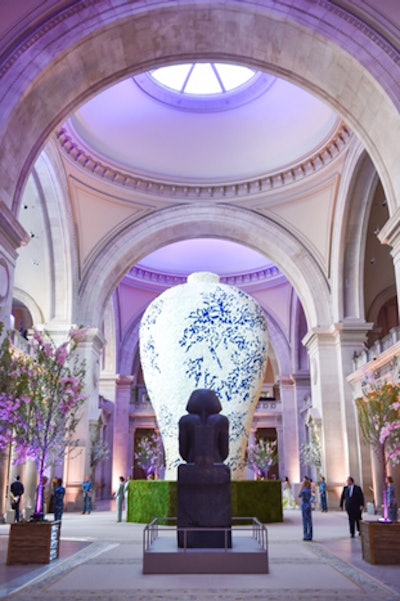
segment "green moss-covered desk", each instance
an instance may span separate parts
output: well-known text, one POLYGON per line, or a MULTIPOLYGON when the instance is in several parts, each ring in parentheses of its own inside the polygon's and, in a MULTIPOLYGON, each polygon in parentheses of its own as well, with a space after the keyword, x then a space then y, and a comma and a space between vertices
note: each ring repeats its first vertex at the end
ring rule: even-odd
MULTIPOLYGON (((157 480, 131 480, 129 484, 127 511, 127 522, 148 523, 158 517, 177 517, 177 482, 157 480)), ((270 523, 283 521, 281 493, 281 482, 272 480, 260 481, 231 481, 232 497, 232 517, 256 517, 261 523, 270 523)))

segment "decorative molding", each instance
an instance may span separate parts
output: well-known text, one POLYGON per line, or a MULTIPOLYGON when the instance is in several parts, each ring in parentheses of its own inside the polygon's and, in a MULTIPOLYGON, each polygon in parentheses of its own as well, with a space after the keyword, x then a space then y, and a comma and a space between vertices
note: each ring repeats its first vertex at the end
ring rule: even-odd
POLYGON ((29 234, 25 230, 5 203, 0 200, 0 243, 8 252, 13 259, 16 259, 18 255, 16 251, 20 246, 25 245, 29 242, 30 238, 29 234))
MULTIPOLYGON (((58 25, 62 24, 70 18, 75 17, 91 8, 91 5, 96 5, 96 11, 91 15, 94 21, 98 22, 102 11, 99 0, 87 0, 83 2, 72 2, 63 8, 58 7, 54 15, 47 15, 41 23, 32 31, 32 27, 28 28, 14 39, 7 48, 8 52, 3 52, 6 58, 0 69, 0 77, 4 76, 13 66, 20 56, 29 51, 34 44, 44 38, 48 32, 54 30, 58 25)), ((328 20, 328 15, 333 14, 337 18, 349 24, 367 37, 383 51, 390 59, 396 63, 400 60, 398 51, 390 41, 372 25, 364 21, 362 17, 350 12, 344 7, 338 6, 327 0, 319 0, 318 4, 324 11, 326 23, 328 20)), ((114 7, 112 14, 116 21, 121 16, 118 10, 114 7)), ((275 12, 287 11, 287 6, 282 2, 282 7, 278 6, 275 12)), ((126 10, 123 5, 121 9, 122 14, 126 17, 126 10)), ((110 25, 109 21, 101 21, 101 25, 110 25)), ((336 23, 336 30, 341 30, 340 23, 336 23)), ((292 17, 296 16, 296 10, 291 12, 292 17)), ((110 6, 104 6, 105 11, 110 10, 110 6)), ((162 1, 157 9, 164 7, 162 1)), ((136 7, 137 11, 144 10, 139 7, 136 7)), ((304 18, 300 21, 304 24, 304 18)))
POLYGON ((68 19, 82 11, 87 9, 87 4, 72 2, 71 5, 64 8, 57 7, 57 13, 50 17, 46 17, 43 23, 38 25, 37 29, 34 29, 32 34, 32 28, 30 27, 27 32, 20 35, 9 45, 8 59, 3 64, 0 69, 0 78, 2 78, 13 66, 20 56, 29 51, 33 45, 44 37, 51 31, 68 19))
POLYGON ((64 126, 55 133, 61 148, 68 156, 84 170, 88 171, 93 175, 106 180, 113 184, 119 185, 136 191, 140 193, 184 200, 220 200, 224 201, 267 192, 274 189, 297 182, 315 173, 335 159, 347 146, 352 137, 352 132, 345 123, 341 122, 335 133, 318 152, 286 169, 261 176, 250 180, 234 183, 213 185, 208 183, 204 185, 178 184, 148 179, 116 168, 99 159, 80 146, 64 126))
POLYGON ((4 258, 0 256, 0 301, 5 300, 8 296, 10 288, 10 276, 9 269, 7 263, 4 258))
MULTIPOLYGON (((220 276, 221 283, 239 287, 246 285, 253 285, 259 283, 264 283, 281 277, 285 277, 279 269, 275 265, 271 265, 260 270, 238 274, 224 276, 220 276)), ((126 277, 153 285, 168 287, 174 286, 186 283, 188 274, 184 275, 172 274, 153 271, 142 267, 139 264, 131 269, 129 273, 126 277)))

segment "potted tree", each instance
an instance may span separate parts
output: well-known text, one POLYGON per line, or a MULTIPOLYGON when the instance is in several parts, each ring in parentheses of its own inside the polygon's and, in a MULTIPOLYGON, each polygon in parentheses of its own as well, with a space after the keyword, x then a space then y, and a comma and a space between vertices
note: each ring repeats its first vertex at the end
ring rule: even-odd
POLYGON ((249 445, 247 449, 247 465, 254 471, 255 479, 268 479, 268 474, 271 467, 280 461, 277 451, 277 445, 276 441, 271 441, 260 439, 255 443, 249 445))
POLYGON ((91 435, 90 456, 90 467, 91 479, 93 483, 94 493, 94 497, 92 500, 94 507, 99 485, 98 485, 96 477, 96 471, 99 465, 109 457, 110 453, 110 448, 107 442, 103 438, 103 424, 102 417, 100 416, 91 435))
POLYGON ((359 425, 363 440, 370 445, 378 460, 382 479, 382 497, 383 517, 376 521, 364 521, 361 525, 363 559, 371 563, 382 564, 400 563, 400 524, 389 519, 387 492, 386 488, 387 476, 387 467, 389 462, 398 463, 400 459, 400 386, 392 382, 380 382, 375 380, 372 374, 367 374, 362 387, 363 395, 355 400, 357 409, 359 425))
MULTIPOLYGON (((78 421, 78 411, 85 399, 83 393, 85 366, 74 353, 85 332, 84 328, 74 328, 70 332, 66 341, 58 346, 46 332, 34 331, 30 346, 30 355, 19 352, 12 343, 12 333, 5 334, 0 349, 0 450, 12 444, 14 465, 29 460, 34 460, 38 475, 38 481, 35 510, 30 522, 11 524, 7 563, 47 563, 58 555, 59 524, 52 525, 43 518, 45 470, 63 461, 66 449, 71 449, 78 443, 73 438, 78 421), (45 542, 39 544, 39 537, 45 537, 45 542), (39 547, 44 553, 38 552, 39 547)), ((4 326, 0 323, 0 335, 4 326)))
POLYGON ((145 472, 147 480, 158 478, 158 470, 164 465, 164 454, 161 436, 155 432, 154 434, 142 437, 137 446, 135 457, 137 464, 145 472))

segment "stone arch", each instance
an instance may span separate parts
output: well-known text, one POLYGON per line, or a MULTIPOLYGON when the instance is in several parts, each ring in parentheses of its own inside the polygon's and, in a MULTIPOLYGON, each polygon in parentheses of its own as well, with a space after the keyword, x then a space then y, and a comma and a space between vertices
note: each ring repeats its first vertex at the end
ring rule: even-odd
POLYGON ((68 185, 64 176, 64 171, 57 154, 48 146, 35 163, 33 171, 34 177, 41 196, 44 209, 49 225, 46 229, 49 236, 49 245, 51 257, 51 272, 48 277, 51 282, 51 311, 48 320, 71 322, 71 318, 74 293, 76 286, 77 277, 72 265, 78 265, 74 240, 73 222, 69 200, 68 185))
POLYGON ((126 329, 124 336, 121 342, 120 356, 118 368, 120 373, 126 375, 131 375, 134 366, 139 354, 139 332, 142 315, 140 315, 133 319, 126 329))
POLYGON ((346 163, 338 198, 338 206, 336 223, 333 235, 333 248, 335 252, 332 263, 332 297, 335 303, 333 308, 335 321, 342 321, 347 319, 365 321, 364 294, 363 278, 364 274, 364 256, 365 240, 371 204, 378 181, 378 176, 369 156, 362 148, 360 144, 356 142, 346 163))
POLYGON ((36 302, 32 297, 24 291, 14 286, 13 291, 13 298, 17 300, 23 304, 28 310, 31 316, 34 325, 39 324, 43 324, 45 320, 44 321, 44 316, 39 306, 36 302))
POLYGON ((379 313, 386 303, 392 299, 397 298, 395 285, 391 285, 393 286, 388 287, 381 291, 375 299, 370 308, 367 317, 370 322, 376 324, 379 313))
POLYGON ((292 366, 290 348, 287 338, 274 317, 270 313, 266 313, 267 318, 270 338, 270 339, 274 349, 274 353, 276 360, 276 374, 280 376, 282 374, 286 375, 292 371, 292 366))
MULTIPOLYGON (((131 375, 131 369, 137 367, 137 363, 139 350, 139 335, 140 323, 142 315, 138 315, 133 319, 126 329, 124 337, 121 341, 120 357, 118 368, 119 373, 126 375, 131 375)), ((274 349, 274 358, 275 356, 274 367, 276 373, 290 373, 291 369, 291 364, 290 345, 280 325, 275 317, 263 307, 268 321, 270 339, 274 349)))
POLYGON ((0 105, 0 130, 3 157, 0 163, 0 196, 17 213, 23 187, 34 161, 52 130, 67 118, 77 106, 112 83, 153 66, 179 61, 212 57, 217 60, 236 61, 269 71, 294 82, 320 97, 345 118, 366 147, 380 175, 392 215, 400 200, 400 176, 397 164, 400 151, 400 125, 398 117, 400 98, 397 56, 392 47, 383 37, 356 16, 326 0, 307 4, 307 10, 295 0, 277 1, 267 7, 245 0, 238 5, 234 0, 176 4, 162 1, 153 6, 141 0, 133 4, 110 0, 99 0, 96 5, 79 3, 60 12, 33 31, 29 31, 17 49, 13 47, 2 63, 3 87, 6 92, 0 105), (17 144, 14 138, 24 131, 24 144, 17 144), (376 107, 385 119, 376 119, 376 107), (368 103, 356 100, 368 97, 368 103))
POLYGON ((80 322, 98 326, 98 319, 103 313, 106 302, 126 272, 143 257, 164 245, 184 239, 199 237, 221 237, 247 245, 262 253, 273 261, 283 272, 294 286, 303 305, 309 327, 332 323, 329 285, 319 266, 306 247, 301 244, 296 238, 280 225, 267 218, 246 210, 225 206, 183 206, 161 211, 129 226, 125 224, 123 231, 118 232, 103 245, 101 252, 86 266, 81 284, 78 314, 74 317, 80 322))
POLYGON ((291 327, 291 345, 293 349, 291 358, 292 362, 292 368, 295 373, 309 371, 309 359, 306 347, 301 343, 307 332, 307 326, 303 308, 298 298, 294 295, 292 295, 291 327))

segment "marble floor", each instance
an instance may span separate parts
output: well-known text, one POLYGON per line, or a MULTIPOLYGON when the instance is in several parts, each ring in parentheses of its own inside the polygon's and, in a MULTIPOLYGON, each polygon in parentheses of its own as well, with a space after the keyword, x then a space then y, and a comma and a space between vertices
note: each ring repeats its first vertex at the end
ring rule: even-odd
POLYGON ((303 542, 302 537, 301 515, 299 510, 285 511, 283 524, 267 524, 269 547, 269 574, 164 574, 146 575, 142 573, 143 555, 143 524, 117 523, 114 508, 107 509, 103 507, 89 515, 64 513, 61 538, 60 558, 47 566, 6 566, 6 559, 9 525, 0 525, 0 598, 15 601, 212 601, 400 601, 400 566, 373 566, 362 560, 360 538, 349 538, 347 518, 345 513, 333 511, 327 513, 313 512, 314 538, 313 542, 303 542))

